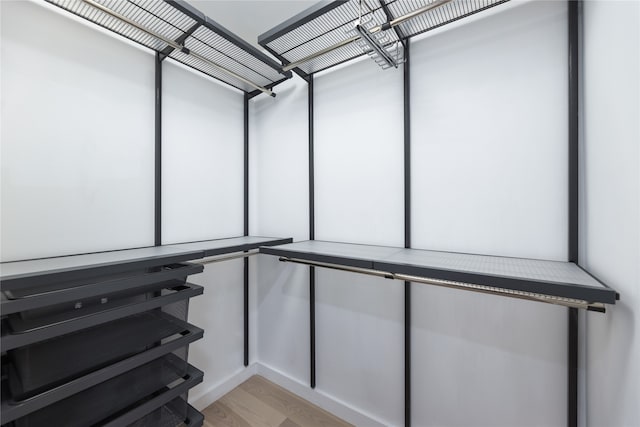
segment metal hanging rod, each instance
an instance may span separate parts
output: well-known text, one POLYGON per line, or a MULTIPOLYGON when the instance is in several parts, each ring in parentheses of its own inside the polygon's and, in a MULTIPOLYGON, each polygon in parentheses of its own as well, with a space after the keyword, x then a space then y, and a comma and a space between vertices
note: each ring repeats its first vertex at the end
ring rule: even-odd
POLYGON ((226 261, 236 259, 245 258, 259 254, 259 250, 254 250, 256 251, 251 251, 238 253, 229 255, 213 257, 207 258, 202 261, 195 263, 196 264, 204 265, 226 261))
POLYGON ((240 75, 220 65, 197 53, 190 50, 185 47, 130 19, 112 10, 93 0, 81 0, 85 3, 138 29, 165 43, 173 48, 191 56, 225 73, 270 96, 275 97, 275 93, 269 89, 256 84, 240 75))
POLYGON ((399 273, 394 273, 378 270, 347 266, 335 264, 311 261, 301 259, 285 257, 280 257, 279 260, 283 262, 289 262, 313 266, 374 276, 378 277, 406 282, 412 282, 432 285, 454 289, 464 290, 508 297, 532 301, 541 302, 573 308, 585 309, 590 311, 605 312, 605 305, 602 303, 594 303, 582 300, 508 289, 482 285, 416 276, 399 273))
MULTIPOLYGON (((437 0, 433 2, 407 14, 380 25, 378 25, 369 29, 369 34, 374 34, 384 30, 388 30, 418 16, 431 10, 453 1, 454 0, 437 0)), ((304 58, 289 64, 283 67, 283 71, 289 71, 315 58, 349 44, 361 38, 361 35, 356 35, 345 40, 335 45, 326 48, 312 54, 304 58)))

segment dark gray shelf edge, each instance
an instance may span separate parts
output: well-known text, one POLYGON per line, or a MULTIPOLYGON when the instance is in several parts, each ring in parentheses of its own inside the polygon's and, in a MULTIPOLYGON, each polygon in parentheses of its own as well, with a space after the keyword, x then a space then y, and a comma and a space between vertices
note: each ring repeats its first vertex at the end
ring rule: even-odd
MULTIPOLYGON (((211 249, 189 250, 172 254, 158 255, 150 257, 104 263, 79 267, 64 268, 28 274, 24 274, 0 277, 0 287, 7 290, 27 286, 32 278, 47 276, 51 281, 74 280, 79 280, 89 275, 93 276, 114 274, 138 269, 158 267, 163 265, 196 260, 209 256, 256 249, 262 246, 279 245, 293 242, 291 238, 274 238, 264 237, 267 241, 221 247, 211 249)), ((229 238, 165 245, 159 247, 179 248, 180 245, 194 243, 217 242, 239 238, 238 236, 229 238)), ((86 255, 121 252, 133 249, 122 249, 122 250, 98 252, 78 255, 86 255)), ((62 257, 43 258, 50 260, 58 258, 68 258, 76 255, 70 255, 62 257)), ((261 238, 260 236, 248 236, 261 238)))
POLYGON ((262 242, 257 242, 249 244, 244 244, 231 246, 223 248, 218 248, 209 250, 205 250, 205 257, 221 255, 228 253, 239 252, 243 252, 257 249, 264 246, 276 246, 293 242, 293 238, 283 238, 262 242))
POLYGON ((283 249, 276 247, 261 247, 259 252, 264 254, 292 258, 296 258, 311 261, 334 264, 359 268, 372 269, 374 268, 374 264, 373 260, 369 260, 358 258, 353 258, 340 256, 320 254, 315 252, 295 251, 283 249))
POLYGON ((615 293, 615 297, 616 301, 621 299, 620 298, 620 294, 612 288, 605 283, 599 278, 587 270, 582 266, 578 264, 575 265, 586 274, 588 275, 601 284, 606 288, 612 292, 615 293))
POLYGON ((548 281, 533 280, 515 277, 474 273, 408 265, 385 262, 374 262, 374 269, 399 274, 404 274, 422 277, 495 287, 512 290, 587 301, 591 303, 598 303, 615 304, 616 298, 616 292, 606 287, 600 289, 582 285, 548 281))
POLYGON ((205 269, 201 264, 183 263, 181 268, 143 274, 91 284, 77 286, 32 296, 13 299, 3 299, 0 303, 0 307, 3 315, 15 313, 86 298, 99 296, 128 289, 141 288, 147 288, 155 283, 168 281, 199 273, 205 269))
POLYGON ((257 249, 263 246, 276 246, 293 242, 293 238, 276 238, 260 236, 237 236, 228 238, 209 240, 203 240, 186 242, 163 245, 162 247, 178 248, 182 246, 187 246, 197 244, 204 244, 208 242, 223 242, 226 240, 232 240, 245 238, 262 239, 266 240, 248 243, 234 244, 221 247, 216 247, 209 249, 198 249, 204 252, 203 257, 222 255, 230 253, 247 251, 257 249))
POLYGON ((7 423, 21 417, 106 381, 152 361, 190 344, 202 338, 204 331, 199 328, 182 321, 176 319, 172 321, 183 323, 186 334, 174 340, 98 370, 25 400, 11 403, 7 401, 2 401, 2 423, 7 423))
POLYGON ((102 312, 36 329, 26 332, 2 335, 0 339, 1 346, 3 351, 7 351, 16 348, 36 343, 62 335, 74 332, 146 311, 162 307, 170 304, 197 296, 203 294, 203 287, 194 284, 186 283, 187 289, 182 290, 174 294, 163 296, 153 298, 144 302, 127 305, 102 312))
POLYGON ((127 426, 173 400, 177 397, 187 392, 187 391, 203 381, 204 373, 191 365, 188 365, 187 370, 186 380, 182 383, 173 388, 166 391, 154 398, 132 409, 126 413, 115 419, 102 425, 102 427, 122 427, 127 426))
MULTIPOLYGON (((8 276, 0 277, 0 283, 3 290, 15 289, 22 287, 29 286, 29 282, 35 278, 46 276, 51 282, 56 281, 63 281, 80 280, 88 276, 103 276, 141 269, 159 267, 164 265, 196 260, 203 257, 203 251, 189 251, 182 253, 160 255, 144 258, 128 260, 113 261, 96 265, 88 265, 80 267, 72 267, 8 276)), ((120 251, 105 251, 91 254, 122 252, 120 251)), ((59 257, 47 258, 54 259, 59 257)), ((121 251, 129 250, 128 248, 121 251)))
POLYGON ((437 279, 489 286, 512 290, 543 294, 545 295, 583 300, 593 303, 615 304, 618 296, 614 290, 601 283, 604 287, 600 289, 582 285, 545 281, 539 281, 507 276, 491 275, 425 267, 380 261, 321 254, 313 252, 287 250, 276 247, 265 247, 260 249, 261 253, 271 255, 339 265, 377 270, 394 273, 437 279))

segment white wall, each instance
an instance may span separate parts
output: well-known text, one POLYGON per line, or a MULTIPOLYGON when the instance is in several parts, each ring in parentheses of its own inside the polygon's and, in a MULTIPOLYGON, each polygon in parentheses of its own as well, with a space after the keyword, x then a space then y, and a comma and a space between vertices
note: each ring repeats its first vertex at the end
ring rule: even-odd
POLYGON ((110 36, 42 2, 4 1, 0 3, 2 18, 1 32, 2 66, 1 195, 2 261, 146 246, 153 245, 154 58, 152 54, 121 39, 110 36))
POLYGON ((567 87, 566 3, 562 2, 522 2, 495 9, 501 12, 447 31, 441 31, 411 45, 412 86, 411 99, 412 115, 413 247, 558 260, 567 260, 567 87))
POLYGON ((189 350, 189 363, 206 373, 203 382, 191 390, 189 394, 190 403, 202 399, 209 404, 206 395, 243 369, 244 341, 243 327, 244 323, 243 298, 243 261, 239 259, 206 265, 203 273, 189 277, 189 281, 205 287, 204 294, 190 300, 189 313, 189 322, 205 330, 204 338, 190 345, 189 350))
POLYGON ((640 87, 638 80, 640 73, 640 3, 624 1, 587 1, 584 5, 584 49, 583 76, 584 106, 581 211, 581 261, 587 269, 619 292, 621 300, 604 315, 588 313, 587 405, 588 425, 594 427, 636 426, 640 424, 640 330, 639 326, 640 302, 640 87))
MULTIPOLYGON (((418 248, 558 260, 567 260, 567 18, 565 2, 532 2, 496 8, 492 15, 444 31, 436 32, 411 44, 412 184, 412 246, 418 248)), ((417 426, 514 426, 564 425, 566 417, 566 308, 417 285, 413 285, 413 424, 417 426)))
POLYGON ((252 235, 293 237, 296 241, 309 239, 308 156, 308 125, 307 84, 297 76, 277 86, 275 98, 262 95, 250 100, 250 134, 249 138, 250 150, 250 230, 252 235))
MULTIPOLYGON (((317 75, 314 82, 316 239, 393 246, 404 246, 403 141, 403 75, 401 70, 385 72, 366 59, 317 75)), ((403 288, 401 283, 317 268, 316 299, 317 389, 330 395, 387 424, 400 425, 403 419, 404 361, 403 348, 403 288)))
POLYGON ((316 75, 314 85, 315 141, 315 169, 316 239, 321 240, 399 246, 404 244, 403 141, 403 76, 401 70, 385 72, 370 62, 361 60, 346 66, 316 75))
POLYGON ((163 62, 162 146, 162 236, 164 244, 240 236, 243 234, 243 148, 244 144, 243 121, 243 94, 236 90, 225 87, 209 78, 184 68, 171 60, 163 62))
MULTIPOLYGON (((250 102, 250 235, 292 237, 296 240, 307 240, 309 236, 308 214, 308 128, 307 83, 296 77, 276 87, 276 99, 261 95, 250 102)), ((252 340, 252 357, 272 369, 286 373, 289 377, 307 385, 309 380, 309 277, 308 268, 280 263, 274 256, 260 256, 251 260, 252 271, 251 284, 252 327, 250 333, 252 340)))
MULTIPOLYGON (((243 163, 244 155, 243 94, 167 59, 163 64, 162 155, 162 232, 163 244, 241 236, 243 232, 244 205, 243 200, 244 183, 243 163)), ((204 294, 192 300, 189 313, 189 322, 205 330, 205 337, 190 346, 189 362, 205 372, 204 381, 190 392, 190 401, 207 400, 206 395, 243 369, 244 342, 243 337, 243 262, 238 260, 206 265, 204 273, 188 278, 191 282, 204 286, 204 294)))
MULTIPOLYGON (((478 17, 432 33, 412 44, 413 247, 562 260, 567 258, 567 72, 566 5, 563 1, 506 4, 478 17)), ((566 308, 413 285, 413 425, 564 425, 566 420, 566 308)), ((369 60, 349 63, 315 77, 316 239, 403 246, 403 185, 402 70, 382 72, 369 60)), ((388 425, 403 425, 403 284, 319 269, 317 284, 317 391, 388 425)), ((266 337, 260 336, 259 362, 263 362, 263 348, 270 347, 265 360, 296 380, 308 374, 295 358, 308 355, 291 344, 307 347, 304 289, 308 279, 305 273, 273 260, 260 260, 258 322, 263 314, 271 319, 266 337), (283 337, 294 329, 290 342, 283 337), (280 354, 272 348, 282 344, 280 354)), ((302 169, 307 157, 282 151, 280 164, 265 149, 256 156, 274 165, 265 174, 272 183, 289 176, 290 168, 302 169)), ((261 123, 257 145, 265 128, 276 127, 279 138, 306 145, 306 139, 286 110, 261 123)), ((283 203, 263 219, 259 210, 260 229, 275 229, 287 235, 297 232, 296 222, 291 222, 290 203, 283 203), (278 215, 288 218, 284 225, 278 215)), ((302 184, 297 183, 298 198, 307 197, 302 184)))

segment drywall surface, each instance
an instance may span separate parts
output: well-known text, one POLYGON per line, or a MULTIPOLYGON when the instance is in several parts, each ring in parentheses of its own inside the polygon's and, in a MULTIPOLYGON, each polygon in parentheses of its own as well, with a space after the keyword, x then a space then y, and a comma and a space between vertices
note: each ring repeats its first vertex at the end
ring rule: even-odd
MULTIPOLYGON (((369 60, 356 62, 318 75, 314 82, 316 239, 403 247, 404 239, 403 146, 403 75, 402 69, 383 71, 369 60)), ((320 269, 316 269, 316 297, 317 389, 347 403, 362 412, 389 425, 401 425, 403 418, 404 373, 403 332, 403 283, 320 269)))
POLYGON ((558 260, 565 261, 567 256, 567 152, 567 68, 566 5, 562 2, 528 2, 448 31, 443 31, 413 43, 411 47, 412 181, 413 246, 421 248, 558 260))
POLYGON ((299 78, 295 77, 276 87, 276 98, 261 95, 251 100, 250 105, 250 219, 251 233, 255 235, 292 237, 296 240, 305 240, 309 238, 308 157, 308 91, 306 82, 299 78))
POLYGON ((300 383, 309 384, 309 268, 292 264, 284 265, 276 257, 261 255, 252 264, 257 286, 251 295, 255 315, 256 327, 249 333, 254 334, 256 347, 255 358, 259 363, 284 374, 300 383))
MULTIPOLYGON (((530 2, 497 7, 493 14, 445 31, 436 32, 411 44, 412 246, 417 248, 558 260, 567 260, 567 86, 567 8, 565 2, 530 2)), ((413 420, 415 426, 520 426, 563 425, 566 421, 566 350, 567 308, 424 286, 413 284, 413 420)))
POLYGON ((189 315, 189 322, 205 330, 203 339, 191 344, 189 348, 189 363, 206 373, 203 382, 191 390, 189 394, 190 401, 195 401, 201 398, 243 368, 244 340, 243 327, 244 323, 243 308, 243 260, 233 260, 206 265, 203 273, 189 277, 189 281, 205 287, 204 294, 190 300, 189 315))
POLYGON ((640 73, 640 3, 624 1, 586 1, 584 5, 584 21, 583 98, 584 114, 581 168, 582 172, 581 215, 581 262, 588 270, 620 293, 620 301, 604 315, 587 314, 588 353, 587 366, 587 425, 594 427, 636 426, 640 424, 640 330, 639 326, 640 310, 640 90, 638 79, 640 73))
MULTIPOLYGON (((307 240, 309 236, 308 163, 308 125, 307 83, 295 77, 276 87, 277 98, 273 98, 262 95, 252 100, 250 110, 250 231, 254 235, 289 237, 299 240, 307 240)), ((252 345, 251 355, 255 360, 300 382, 309 383, 309 268, 281 263, 274 257, 260 255, 252 260, 250 305, 252 309, 250 338, 252 345)))
POLYGON ((403 88, 402 69, 383 71, 370 61, 358 61, 341 68, 318 74, 315 80, 314 104, 315 122, 315 169, 316 239, 332 241, 403 246, 404 237, 403 149, 403 88))
POLYGON ((154 58, 150 52, 97 30, 95 26, 79 22, 69 14, 43 2, 1 1, 2 96, 1 165, 1 260, 5 261, 153 245, 154 149, 154 58))
POLYGON ((223 86, 209 78, 186 69, 168 59, 163 64, 162 139, 162 244, 239 236, 243 234, 243 158, 244 154, 243 113, 243 93, 223 86))

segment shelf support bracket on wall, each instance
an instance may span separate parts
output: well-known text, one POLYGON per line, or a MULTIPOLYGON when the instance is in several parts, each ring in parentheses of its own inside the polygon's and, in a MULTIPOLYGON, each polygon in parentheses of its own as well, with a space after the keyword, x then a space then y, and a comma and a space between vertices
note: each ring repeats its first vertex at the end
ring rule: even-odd
POLYGON ((155 61, 155 88, 154 92, 155 98, 155 126, 154 181, 154 246, 162 246, 162 60, 160 52, 156 52, 155 61))
MULTIPOLYGON (((243 222, 244 235, 249 236, 249 103, 250 97, 246 92, 243 99, 244 123, 244 133, 243 166, 244 170, 243 177, 243 201, 244 205, 243 222)), ((243 263, 243 315, 244 346, 243 363, 246 368, 249 364, 249 258, 245 257, 243 263)))
MULTIPOLYGON (((193 34, 201 25, 200 23, 196 23, 186 31, 186 32, 176 39, 174 41, 176 45, 183 46, 187 38, 193 34)), ((172 46, 167 46, 160 54, 161 60, 166 59, 176 48, 172 46)))
MULTIPOLYGON (((315 186, 314 157, 314 84, 313 75, 308 75, 306 79, 308 86, 308 170, 309 174, 308 178, 309 182, 309 240, 315 240, 315 194, 314 190, 315 186)), ((309 280, 310 332, 310 388, 316 388, 316 336, 315 332, 316 328, 315 301, 315 288, 316 280, 315 267, 311 266, 309 269, 309 280)))
MULTIPOLYGON (((404 44, 403 85, 403 102, 404 106, 403 111, 404 119, 403 123, 404 131, 404 248, 411 248, 411 155, 410 96, 410 41, 408 38, 404 44)), ((404 397, 405 403, 405 427, 411 427, 411 352, 412 348, 411 343, 411 281, 404 281, 404 360, 405 366, 404 379, 405 393, 404 397)), ((384 4, 384 0, 380 1, 384 4)))
MULTIPOLYGON (((568 260, 579 266, 579 113, 579 69, 581 0, 568 0, 568 108, 568 192, 569 196, 568 213, 568 260)), ((568 308, 568 340, 567 355, 568 369, 567 378, 568 384, 567 393, 567 427, 578 427, 579 409, 579 315, 577 308, 568 308)))

